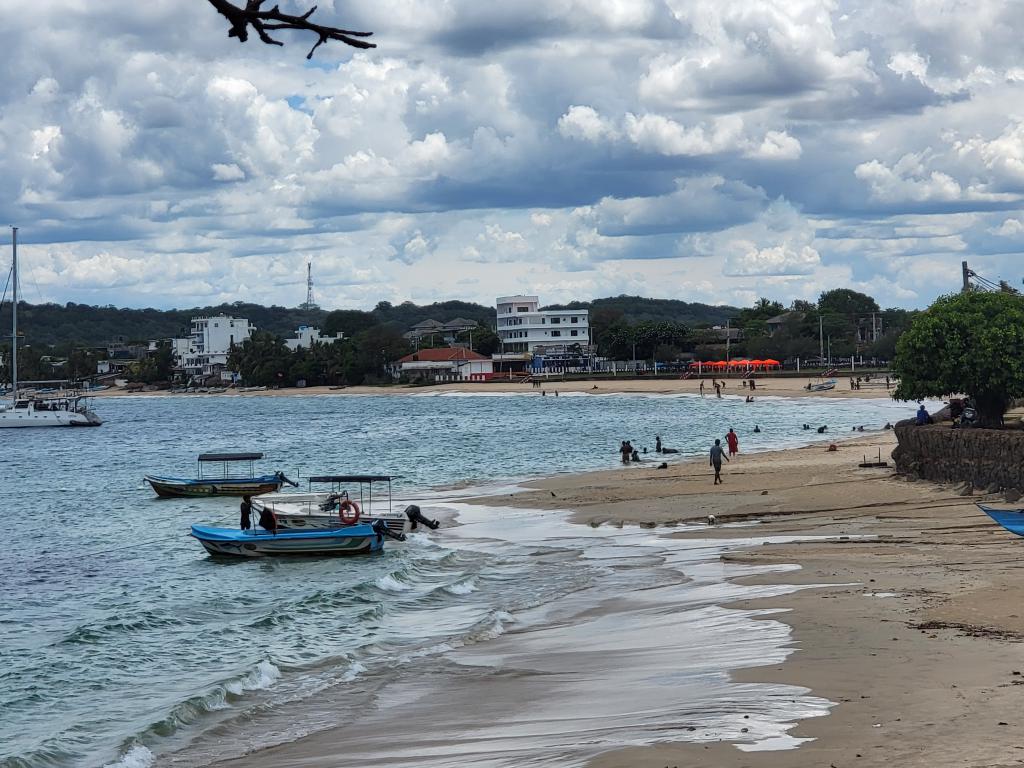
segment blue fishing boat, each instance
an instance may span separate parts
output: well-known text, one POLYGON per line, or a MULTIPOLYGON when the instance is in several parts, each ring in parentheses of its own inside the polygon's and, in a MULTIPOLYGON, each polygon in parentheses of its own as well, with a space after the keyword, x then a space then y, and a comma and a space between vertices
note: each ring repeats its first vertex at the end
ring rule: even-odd
POLYGON ((285 483, 297 488, 296 484, 279 471, 272 474, 254 475, 253 461, 264 458, 262 453, 208 453, 198 456, 198 478, 191 479, 148 475, 144 477, 160 497, 248 496, 278 491, 285 483), (204 468, 210 464, 220 464, 220 473, 210 477, 210 471, 204 468), (248 462, 248 468, 236 472, 232 469, 236 464, 248 462))
POLYGON ((385 536, 404 541, 405 535, 391 532, 384 521, 378 520, 371 523, 360 523, 329 529, 295 531, 291 530, 268 530, 261 528, 243 530, 202 525, 191 525, 191 533, 211 555, 238 557, 291 556, 332 556, 366 554, 382 551, 385 536))
POLYGON ((977 506, 1003 528, 1019 536, 1024 536, 1024 509, 997 509, 978 503, 977 506))

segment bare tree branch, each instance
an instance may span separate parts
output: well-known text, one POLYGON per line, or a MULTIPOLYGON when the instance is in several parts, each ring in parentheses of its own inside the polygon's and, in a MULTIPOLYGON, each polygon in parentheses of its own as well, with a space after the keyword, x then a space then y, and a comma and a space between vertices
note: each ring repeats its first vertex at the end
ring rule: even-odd
POLYGON ((305 58, 310 59, 317 48, 329 40, 336 40, 356 48, 363 49, 376 48, 375 44, 357 38, 372 36, 373 32, 361 32, 324 26, 314 23, 309 20, 316 9, 316 5, 300 16, 282 13, 277 5, 268 10, 261 10, 265 0, 247 0, 244 9, 227 0, 209 0, 210 4, 229 21, 230 26, 228 36, 237 38, 243 43, 248 40, 250 25, 254 29, 261 41, 267 44, 282 46, 281 42, 271 38, 267 31, 287 29, 304 30, 315 33, 319 38, 305 58))

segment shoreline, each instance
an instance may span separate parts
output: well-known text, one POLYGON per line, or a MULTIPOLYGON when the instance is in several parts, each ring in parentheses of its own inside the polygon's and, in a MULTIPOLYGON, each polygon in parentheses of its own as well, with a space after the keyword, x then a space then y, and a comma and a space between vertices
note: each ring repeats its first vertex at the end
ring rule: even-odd
MULTIPOLYGON (((737 584, 816 585, 788 595, 728 603, 728 609, 770 611, 764 618, 791 626, 791 654, 783 663, 750 667, 729 673, 734 682, 794 685, 836 704, 826 716, 796 721, 788 736, 808 740, 794 749, 741 751, 734 740, 699 743, 679 741, 609 750, 587 761, 592 768, 663 768, 668 765, 774 768, 832 765, 870 766, 955 764, 1002 765, 1009 754, 1016 757, 1017 685, 1024 684, 1020 654, 1007 653, 1008 644, 1024 641, 1024 613, 1005 612, 1024 597, 1017 577, 1017 542, 949 488, 899 479, 888 469, 858 469, 859 458, 880 451, 886 460, 896 440, 890 432, 854 436, 839 442, 832 453, 821 444, 741 456, 725 469, 725 485, 714 489, 703 462, 683 461, 663 470, 636 468, 560 475, 525 483, 525 490, 508 496, 472 498, 471 504, 499 504, 518 508, 571 510, 571 520, 579 525, 662 528, 715 515, 719 523, 756 521, 752 527, 719 527, 668 534, 678 538, 727 540, 782 535, 804 538, 804 542, 736 547, 720 557, 723 562, 767 566, 798 564, 800 571, 736 579, 737 584)), ((309 752, 303 739, 273 749, 274 759, 313 763, 327 756, 309 752)))
POLYGON ((725 467, 725 485, 714 490, 702 461, 673 466, 671 487, 652 491, 648 479, 622 472, 540 481, 520 502, 529 505, 557 502, 575 509, 574 520, 582 524, 655 527, 693 521, 714 513, 719 523, 758 520, 756 528, 717 528, 674 535, 699 539, 748 538, 754 530, 758 535, 827 536, 848 538, 739 548, 723 556, 725 562, 768 565, 799 564, 801 571, 737 581, 743 583, 834 585, 783 596, 744 602, 728 607, 783 610, 773 618, 790 625, 796 652, 780 665, 752 667, 732 674, 740 682, 775 682, 801 686, 837 704, 827 716, 799 721, 789 735, 809 741, 792 750, 743 752, 732 742, 697 744, 679 742, 610 751, 589 761, 591 768, 663 768, 667 765, 775 768, 912 765, 1002 765, 1020 749, 1013 735, 1024 664, 1010 644, 1024 641, 1024 610, 1014 610, 1024 597, 1019 578, 1019 543, 949 487, 904 481, 886 470, 856 468, 858 456, 882 448, 884 460, 895 443, 892 433, 844 440, 833 454, 817 446, 751 455, 742 472, 725 467))
MULTIPOLYGON (((639 394, 658 395, 700 394, 700 379, 600 379, 557 382, 545 382, 539 391, 528 383, 508 382, 439 384, 424 386, 409 385, 290 388, 243 392, 229 390, 223 393, 172 393, 168 390, 145 392, 129 392, 122 388, 90 393, 89 397, 262 397, 418 395, 422 396, 520 394, 526 396, 552 396, 556 393, 579 395, 639 394)), ((741 387, 742 379, 726 379, 722 397, 800 397, 874 399, 891 397, 892 389, 886 389, 883 381, 867 383, 859 390, 849 390, 848 376, 839 375, 835 389, 823 392, 811 392, 805 389, 806 382, 815 377, 756 378, 756 389, 752 391, 741 387)), ((705 397, 714 398, 715 393, 708 377, 705 381, 705 397)))

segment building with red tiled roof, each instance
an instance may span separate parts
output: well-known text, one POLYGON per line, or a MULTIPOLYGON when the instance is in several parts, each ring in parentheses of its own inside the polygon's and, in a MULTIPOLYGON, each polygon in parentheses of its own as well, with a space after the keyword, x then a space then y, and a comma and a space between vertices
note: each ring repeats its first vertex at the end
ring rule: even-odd
POLYGON ((411 379, 426 379, 437 382, 454 381, 467 381, 493 372, 491 359, 463 347, 423 349, 405 356, 397 361, 396 366, 399 374, 411 379))

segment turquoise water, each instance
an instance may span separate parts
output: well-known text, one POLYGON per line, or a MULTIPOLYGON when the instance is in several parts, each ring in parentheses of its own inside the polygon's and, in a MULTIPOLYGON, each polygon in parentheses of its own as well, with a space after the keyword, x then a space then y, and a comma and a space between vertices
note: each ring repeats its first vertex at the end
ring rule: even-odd
POLYGON ((398 675, 395 659, 428 658, 458 644, 487 642, 513 617, 598 583, 609 571, 591 558, 536 557, 536 543, 483 546, 459 535, 423 535, 378 557, 336 560, 216 562, 186 535, 190 522, 236 523, 237 499, 157 500, 140 478, 146 473, 191 476, 199 451, 262 450, 269 456, 260 468, 302 477, 327 472, 370 472, 402 475, 395 492, 442 512, 447 500, 428 489, 444 486, 497 483, 541 475, 617 466, 617 447, 623 438, 652 448, 655 433, 685 454, 700 454, 732 425, 740 435, 741 450, 762 450, 841 436, 857 425, 877 426, 912 414, 914 408, 886 401, 706 399, 658 396, 513 396, 162 397, 101 399, 96 404, 105 426, 87 430, 7 430, 0 432, 0 477, 7 523, 0 563, 5 588, 0 620, 0 767, 150 765, 154 755, 168 764, 197 765, 255 747, 226 737, 244 732, 238 723, 267 718, 259 733, 267 744, 330 725, 340 709, 319 707, 338 692, 366 694, 398 675), (830 434, 807 433, 800 426, 829 424, 830 434), (302 715, 273 726, 283 707, 302 715))

